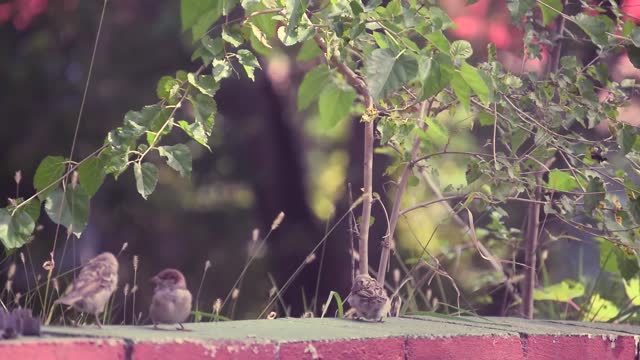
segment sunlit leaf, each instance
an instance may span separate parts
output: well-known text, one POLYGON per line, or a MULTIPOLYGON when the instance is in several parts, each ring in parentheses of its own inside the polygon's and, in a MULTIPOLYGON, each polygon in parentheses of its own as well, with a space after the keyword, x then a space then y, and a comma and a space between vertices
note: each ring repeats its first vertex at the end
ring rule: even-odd
POLYGON ((549 179, 548 184, 550 188, 560 191, 570 191, 575 189, 579 187, 579 185, 575 178, 569 173, 562 171, 558 169, 553 169, 549 174, 549 179))
POLYGON ((151 193, 155 190, 158 179, 158 170, 156 166, 151 163, 145 163, 141 164, 137 162, 134 165, 134 174, 136 182, 136 187, 140 195, 146 200, 151 193))
POLYGON ((239 62, 243 67, 248 77, 253 81, 255 80, 254 72, 256 68, 261 68, 259 63, 255 56, 251 51, 244 49, 240 49, 237 53, 239 62))
POLYGON ((159 154, 167 159, 167 163, 170 167, 179 172, 181 176, 186 177, 190 177, 192 169, 192 156, 189 147, 183 144, 178 144, 171 146, 162 146, 158 147, 159 154))
POLYGON ((540 301, 541 300, 547 300, 563 302, 567 302, 575 298, 583 296, 585 292, 585 289, 583 284, 570 280, 565 280, 550 286, 547 286, 542 289, 535 288, 533 294, 534 300, 540 301))

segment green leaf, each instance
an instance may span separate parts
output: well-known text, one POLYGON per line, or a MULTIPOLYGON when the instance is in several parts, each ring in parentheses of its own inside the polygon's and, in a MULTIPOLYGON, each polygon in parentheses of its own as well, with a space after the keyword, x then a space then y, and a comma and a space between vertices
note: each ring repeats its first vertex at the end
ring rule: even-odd
POLYGON ((57 189, 48 195, 45 202, 45 211, 49 217, 54 223, 62 225, 79 237, 87 225, 89 216, 89 197, 81 185, 74 187, 68 186, 66 192, 61 189, 57 189))
POLYGON ((34 187, 38 192, 43 191, 39 196, 40 199, 45 199, 49 193, 55 189, 59 180, 64 173, 65 169, 65 159, 60 156, 48 156, 43 159, 36 170, 34 177, 34 187), (43 189, 47 188, 47 190, 43 189))
POLYGON ((182 30, 185 31, 191 29, 194 41, 199 39, 208 31, 209 27, 219 19, 223 15, 224 5, 225 1, 217 0, 181 0, 181 16, 182 30))
POLYGON ((192 169, 192 157, 190 149, 186 145, 182 144, 179 144, 171 146, 162 146, 158 147, 159 154, 167 159, 167 163, 170 167, 179 172, 181 176, 186 177, 190 177, 192 169))
POLYGON ((547 286, 542 289, 534 289, 534 293, 533 296, 535 301, 547 300, 563 302, 567 302, 575 298, 583 296, 585 292, 585 289, 583 284, 570 280, 563 280, 562 282, 549 286, 547 286))
POLYGON ((443 33, 442 31, 438 31, 427 34, 423 36, 428 40, 439 50, 444 53, 449 53, 450 51, 451 45, 449 41, 443 33))
POLYGON ((619 314, 619 310, 616 305, 612 302, 608 300, 603 298, 599 294, 595 293, 591 298, 588 303, 590 305, 588 314, 585 314, 585 319, 590 321, 601 322, 605 322, 610 320, 615 317, 619 314))
POLYGON ((560 191, 570 191, 576 189, 579 185, 575 178, 568 173, 557 169, 553 169, 549 174, 549 180, 548 184, 550 188, 560 191))
POLYGON ((205 147, 210 151, 212 151, 208 144, 208 137, 202 124, 198 122, 194 122, 190 124, 187 121, 181 120, 177 123, 184 132, 191 138, 205 147))
POLYGON ((300 49, 296 58, 296 60, 301 61, 307 61, 312 60, 323 54, 313 39, 308 39, 310 40, 305 41, 300 49))
POLYGON ((551 23, 563 10, 563 5, 561 0, 541 0, 538 4, 542 14, 543 18, 543 23, 545 26, 551 23))
POLYGON ((234 47, 238 47, 242 45, 244 41, 241 34, 236 28, 230 27, 224 27, 221 35, 222 39, 234 47))
POLYGON ((591 214, 594 209, 599 206, 600 202, 605 200, 605 190, 604 185, 601 179, 596 177, 590 177, 589 180, 586 191, 588 192, 584 196, 584 206, 586 214, 591 214))
POLYGON ((419 59, 419 74, 422 87, 421 86, 422 91, 420 96, 420 100, 424 100, 437 94, 448 85, 447 73, 441 70, 438 59, 434 59, 424 56, 419 59))
POLYGON ((210 136, 213 127, 215 115, 217 112, 217 107, 215 102, 212 97, 207 96, 202 94, 198 94, 193 98, 189 98, 194 108, 194 114, 196 122, 201 124, 207 136, 210 136))
POLYGON ((355 101, 357 96, 354 90, 350 87, 341 87, 331 82, 330 82, 320 94, 318 103, 320 120, 321 123, 325 129, 331 129, 338 123, 344 120, 349 116, 351 108, 355 101))
POLYGON ((105 167, 100 157, 93 157, 83 162, 78 168, 79 180, 89 197, 93 197, 104 181, 106 175, 105 171, 105 167))
POLYGON ((633 126, 628 125, 624 125, 622 128, 618 129, 617 134, 617 140, 618 144, 624 155, 628 154, 633 148, 638 138, 638 133, 637 129, 633 126))
POLYGON ((303 111, 311 105, 313 101, 317 99, 319 95, 325 87, 330 81, 330 72, 328 66, 321 64, 310 71, 306 73, 299 88, 297 103, 299 111, 303 111))
POLYGON ((412 57, 406 54, 396 55, 389 49, 375 49, 366 63, 366 77, 368 81, 369 91, 374 100, 379 100, 389 95, 416 77, 418 68, 417 61, 412 57))
POLYGON ((288 20, 285 32, 286 34, 286 38, 294 38, 298 36, 296 31, 305 12, 307 8, 308 4, 308 0, 286 0, 285 7, 285 11, 288 16, 288 20))
POLYGON ((226 59, 214 59, 212 63, 213 71, 213 76, 216 82, 218 82, 225 78, 231 76, 232 72, 232 67, 226 59))
POLYGON ((467 168, 465 173, 467 184, 469 185, 481 177, 482 173, 482 172, 478 163, 477 160, 473 160, 468 163, 467 168))
POLYGON ((627 281, 628 280, 623 280, 625 291, 628 297, 632 304, 636 306, 640 306, 640 279, 636 277, 627 281))
POLYGON ((128 159, 129 157, 127 149, 122 149, 110 147, 107 147, 99 156, 103 164, 105 174, 112 174, 116 180, 128 167, 128 159))
POLYGON ((220 87, 220 84, 216 81, 212 75, 197 75, 193 73, 187 73, 187 79, 190 84, 196 88, 203 94, 213 97, 220 87))
POLYGON ((608 45, 608 37, 607 32, 613 32, 614 24, 612 20, 605 15, 591 16, 584 13, 580 13, 572 17, 574 20, 586 34, 590 36, 593 42, 597 45, 601 47, 608 45))
POLYGON ((481 127, 482 126, 493 126, 495 122, 495 116, 483 111, 482 111, 478 113, 478 119, 481 127))
POLYGON ((146 200, 149 195, 153 193, 156 187, 158 180, 158 170, 156 166, 151 163, 145 163, 141 164, 136 162, 134 165, 134 172, 136 183, 136 187, 141 196, 146 200))
POLYGON ((518 150, 527 139, 529 138, 530 134, 529 132, 520 128, 515 128, 517 129, 514 129, 511 135, 510 141, 511 149, 514 155, 515 154, 516 154, 518 150))
POLYGON ((410 187, 414 187, 418 185, 419 183, 419 179, 418 177, 414 175, 410 175, 408 179, 407 185, 410 187))
POLYGON ((456 40, 451 44, 449 52, 452 57, 458 59, 463 60, 468 58, 472 56, 473 52, 472 46, 468 41, 464 40, 456 40))
POLYGON ((470 103, 471 89, 467 83, 458 72, 452 74, 451 82, 451 86, 453 89, 456 96, 460 102, 464 109, 468 111, 470 108, 470 103))
POLYGON ((523 16, 532 9, 535 3, 535 0, 507 0, 507 6, 512 18, 513 22, 520 21, 523 16))
POLYGON ((23 209, 17 210, 13 217, 11 214, 11 210, 4 208, 0 208, 0 240, 5 248, 6 250, 11 249, 20 248, 28 242, 30 236, 35 228, 35 220, 23 209))
POLYGON ((628 254, 610 241, 603 238, 597 238, 600 252, 599 261, 601 269, 614 274, 620 274, 625 280, 629 280, 636 276, 640 270, 637 257, 633 254, 628 254))
POLYGON ((239 62, 243 67, 249 78, 253 81, 255 81, 254 72, 255 68, 261 68, 259 63, 254 54, 250 50, 242 49, 237 52, 239 62))
POLYGON ((460 74, 472 90, 477 94, 479 99, 486 105, 488 105, 490 101, 490 90, 486 83, 476 68, 470 65, 463 61, 460 68, 460 74))
POLYGON ((179 92, 180 86, 180 82, 172 77, 170 76, 163 76, 157 83, 156 93, 159 99, 167 100, 169 103, 174 104, 178 101, 177 97, 179 92))

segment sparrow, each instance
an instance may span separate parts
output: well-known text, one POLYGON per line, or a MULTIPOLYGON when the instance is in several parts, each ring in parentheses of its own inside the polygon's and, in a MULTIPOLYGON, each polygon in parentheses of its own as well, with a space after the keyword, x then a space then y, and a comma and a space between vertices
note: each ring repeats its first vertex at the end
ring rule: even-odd
POLYGON ((390 310, 390 304, 389 299, 385 290, 375 279, 366 274, 359 274, 354 280, 351 292, 348 298, 348 302, 351 307, 355 309, 358 318, 362 318, 382 322, 390 310))
POLYGON ((188 318, 191 312, 192 302, 192 296, 186 285, 186 281, 184 276, 179 270, 169 268, 163 270, 151 279, 151 282, 155 284, 155 287, 149 311, 155 330, 159 323, 168 324, 180 324, 178 330, 185 330, 182 323, 188 318))
POLYGON ((68 288, 64 296, 55 301, 55 304, 61 304, 68 305, 81 312, 92 314, 95 316, 97 326, 101 328, 101 323, 98 315, 103 312, 108 301, 112 294, 117 289, 118 275, 118 262, 115 256, 109 252, 105 252, 88 261, 72 284, 68 288))

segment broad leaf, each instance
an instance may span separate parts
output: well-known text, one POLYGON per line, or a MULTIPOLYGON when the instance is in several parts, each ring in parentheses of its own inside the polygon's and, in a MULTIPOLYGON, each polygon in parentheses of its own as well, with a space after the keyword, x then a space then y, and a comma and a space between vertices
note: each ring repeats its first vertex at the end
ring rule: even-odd
POLYGON ((98 157, 93 157, 83 162, 78 168, 79 180, 89 197, 93 197, 104 181, 105 176, 106 176, 104 164, 102 162, 102 158, 98 157))
POLYGON ((424 56, 419 59, 419 75, 422 86, 421 90, 420 100, 424 100, 437 94, 448 85, 447 72, 442 71, 438 61, 439 60, 424 56))
POLYGON ((534 300, 547 300, 563 302, 567 302, 575 298, 583 296, 585 292, 585 289, 583 284, 570 280, 565 280, 559 283, 539 289, 534 289, 534 295, 533 293, 534 300))
POLYGON ((259 63, 254 54, 250 50, 242 49, 237 52, 238 59, 240 63, 243 67, 249 78, 253 81, 255 80, 254 72, 256 68, 261 68, 259 63))
MULTIPOLYGON (((11 209, 0 208, 0 240, 5 248, 6 249, 12 249, 19 248, 26 244, 35 227, 35 223, 36 219, 32 218, 24 208, 17 211, 11 217, 11 209)), ((36 199, 35 201, 38 205, 39 210, 39 203, 36 199)))
POLYGON ((87 225, 89 216, 89 197, 80 184, 74 188, 70 186, 66 187, 66 192, 61 189, 57 189, 50 194, 46 199, 45 204, 45 210, 47 214, 54 223, 62 225, 79 237, 87 225))
POLYGON ((470 103, 471 89, 467 83, 458 72, 454 72, 451 79, 451 86, 453 89, 456 96, 460 102, 464 109, 468 111, 470 108, 470 103))
POLYGON ((479 99, 486 105, 490 103, 491 93, 489 87, 476 68, 470 65, 463 61, 460 68, 460 74, 469 86, 477 94, 479 99))
POLYGON ((613 32, 614 24, 612 20, 605 15, 591 16, 584 13, 579 13, 573 17, 574 20, 586 34, 590 36, 592 41, 597 45, 601 47, 608 45, 608 37, 607 32, 613 32))
POLYGON ((48 156, 43 159, 36 170, 34 177, 34 187, 38 192, 43 191, 39 196, 40 199, 45 199, 49 193, 55 189, 59 180, 65 171, 65 159, 60 156, 48 156))
POLYGON ((449 52, 452 57, 460 60, 464 60, 472 56, 473 52, 472 46, 468 41, 464 40, 457 40, 452 43, 450 47, 449 52))
POLYGON ((181 176, 186 177, 190 177, 192 169, 192 157, 190 149, 186 145, 182 144, 179 144, 171 146, 162 146, 158 147, 159 154, 167 159, 167 163, 170 167, 179 172, 181 176))
POLYGON ((329 69, 326 65, 322 64, 306 73, 299 88, 297 103, 299 111, 303 111, 309 107, 313 101, 315 101, 324 88, 330 81, 330 73, 329 69))
POLYGON ((549 187, 556 190, 561 191, 570 191, 578 188, 579 184, 572 175, 566 172, 562 171, 558 169, 553 169, 549 174, 549 187))
POLYGON ((224 5, 225 1, 217 0, 181 0, 181 16, 182 30, 185 31, 191 29, 194 41, 199 39, 206 33, 210 26, 214 23, 223 15, 224 5))
POLYGON ((376 100, 383 99, 416 77, 418 68, 417 61, 412 57, 406 54, 396 55, 389 49, 375 49, 366 63, 366 75, 368 82, 370 95, 376 100))
POLYGON ((560 15, 563 10, 563 4, 561 0, 540 0, 538 4, 542 14, 543 18, 543 23, 545 26, 551 23, 556 17, 560 15))
POLYGON ((187 121, 181 120, 177 123, 184 132, 190 137, 197 142, 204 146, 210 151, 212 151, 208 144, 208 136, 204 128, 201 123, 197 122, 197 121, 190 124, 187 121))
POLYGON ((605 199, 605 190, 604 185, 601 179, 596 177, 590 177, 587 187, 587 194, 584 195, 584 208, 586 213, 591 214, 594 209, 599 206, 600 202, 605 199))
POLYGON ((336 124, 344 120, 349 116, 351 108, 356 99, 356 93, 351 87, 340 87, 333 83, 329 83, 324 89, 320 95, 318 104, 319 110, 320 120, 324 128, 327 129, 333 128, 336 124))
POLYGON ((213 97, 220 87, 219 83, 214 79, 214 76, 210 75, 196 75, 193 73, 187 73, 187 79, 190 84, 196 88, 203 94, 213 97))
POLYGON ((195 121, 201 124, 207 136, 210 136, 213 127, 215 115, 217 112, 217 107, 215 102, 212 97, 207 96, 202 94, 197 94, 196 96, 190 99, 194 109, 194 113, 195 121))
POLYGON ((141 164, 136 162, 134 165, 134 172, 136 183, 136 187, 141 196, 146 200, 151 193, 155 190, 158 179, 158 170, 156 166, 151 163, 145 163, 141 164))
MULTIPOLYGON (((307 8, 308 4, 308 0, 286 0, 285 7, 285 11, 288 16, 288 20, 286 30, 285 29, 286 38, 294 38, 298 36, 296 31, 305 12, 307 8)), ((287 43, 284 40, 283 43, 287 43)))

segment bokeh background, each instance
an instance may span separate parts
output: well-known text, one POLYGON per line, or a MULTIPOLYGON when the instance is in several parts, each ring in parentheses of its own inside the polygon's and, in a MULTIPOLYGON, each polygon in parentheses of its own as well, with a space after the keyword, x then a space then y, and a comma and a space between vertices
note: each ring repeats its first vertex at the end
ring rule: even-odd
MULTIPOLYGON (((118 252, 125 242, 128 246, 121 256, 120 286, 133 283, 133 255, 139 256, 137 311, 146 311, 152 287, 145 280, 164 267, 177 267, 187 275, 189 287, 196 292, 207 259, 213 263, 205 278, 199 306, 209 312, 215 300, 226 296, 255 247, 251 234, 257 227, 263 236, 280 210, 287 215, 282 225, 270 238, 241 285, 234 318, 255 318, 268 301, 270 288, 282 286, 330 227, 348 208, 348 183, 357 198, 361 185, 362 140, 358 121, 346 121, 331 127, 323 124, 314 107, 304 113, 297 112, 296 92, 304 74, 320 61, 296 61, 297 48, 281 49, 259 59, 263 69, 253 82, 245 78, 225 79, 216 97, 219 110, 210 144, 212 153, 195 143, 188 143, 194 155, 192 179, 184 179, 166 166, 161 166, 158 188, 146 202, 137 193, 131 169, 115 181, 110 176, 92 201, 89 226, 80 239, 59 240, 58 255, 67 244, 65 260, 55 264, 63 271, 105 250, 118 252)), ((47 155, 69 155, 103 3, 99 1, 61 0, 0 0, 0 194, 3 199, 34 194, 31 182, 38 163, 47 155), (13 174, 20 169, 24 179, 17 190, 13 174)), ((181 69, 194 71, 199 65, 190 61, 193 48, 189 34, 181 33, 178 1, 134 0, 112 0, 108 2, 76 145, 75 161, 91 153, 102 144, 107 132, 120 124, 125 113, 156 102, 156 81, 181 69)), ((542 60, 523 60, 522 33, 511 25, 504 0, 482 0, 465 8, 466 0, 446 0, 439 3, 459 26, 448 35, 471 41, 478 61, 486 58, 486 43, 495 42, 500 59, 512 72, 544 71, 548 54, 544 51, 542 60)), ((326 247, 295 279, 282 299, 295 317, 307 310, 318 310, 332 289, 346 296, 351 280, 348 222, 342 222, 329 238, 326 247)), ((448 215, 445 207, 416 212, 400 224, 398 252, 405 260, 421 251, 415 240, 426 243, 435 226, 448 215)), ((42 267, 54 242, 55 225, 44 216, 32 242, 22 251, 33 264, 27 276, 46 275, 42 267)), ((450 120, 456 135, 451 145, 478 151, 488 135, 470 126, 473 119, 463 116, 450 120)), ((453 253, 463 244, 455 222, 442 226, 428 245, 432 255, 453 253)), ((440 185, 465 185, 465 160, 451 157, 438 162, 440 185)), ((473 275, 480 276, 487 266, 465 260, 450 269, 466 294, 474 294, 473 275)), ((374 190, 387 199, 393 178, 382 175, 391 160, 381 153, 374 160, 374 190)), ((615 80, 638 75, 623 54, 606 58, 615 80)), ((373 225, 371 264, 377 265, 378 241, 384 234, 386 224, 380 220, 373 225)), ((410 189, 405 200, 408 205, 431 197, 427 189, 419 186, 410 189)), ((521 228, 524 210, 515 206, 510 211, 509 226, 521 228)), ((623 1, 622 8, 631 17, 640 16, 640 1, 623 1)), ((594 57, 596 50, 583 47, 564 50, 586 60, 594 57)), ((634 103, 623 114, 623 120, 637 122, 638 105, 634 103)), ((480 313, 499 315, 489 300, 474 309, 480 313)), ((13 291, 25 291, 25 272, 18 272, 13 291)), ((176 132, 165 142, 187 141, 176 132)), ((372 216, 384 219, 382 208, 376 206, 372 216)), ((605 137, 606 126, 596 129, 605 137)), ((589 261, 598 266, 595 254, 589 261)))

